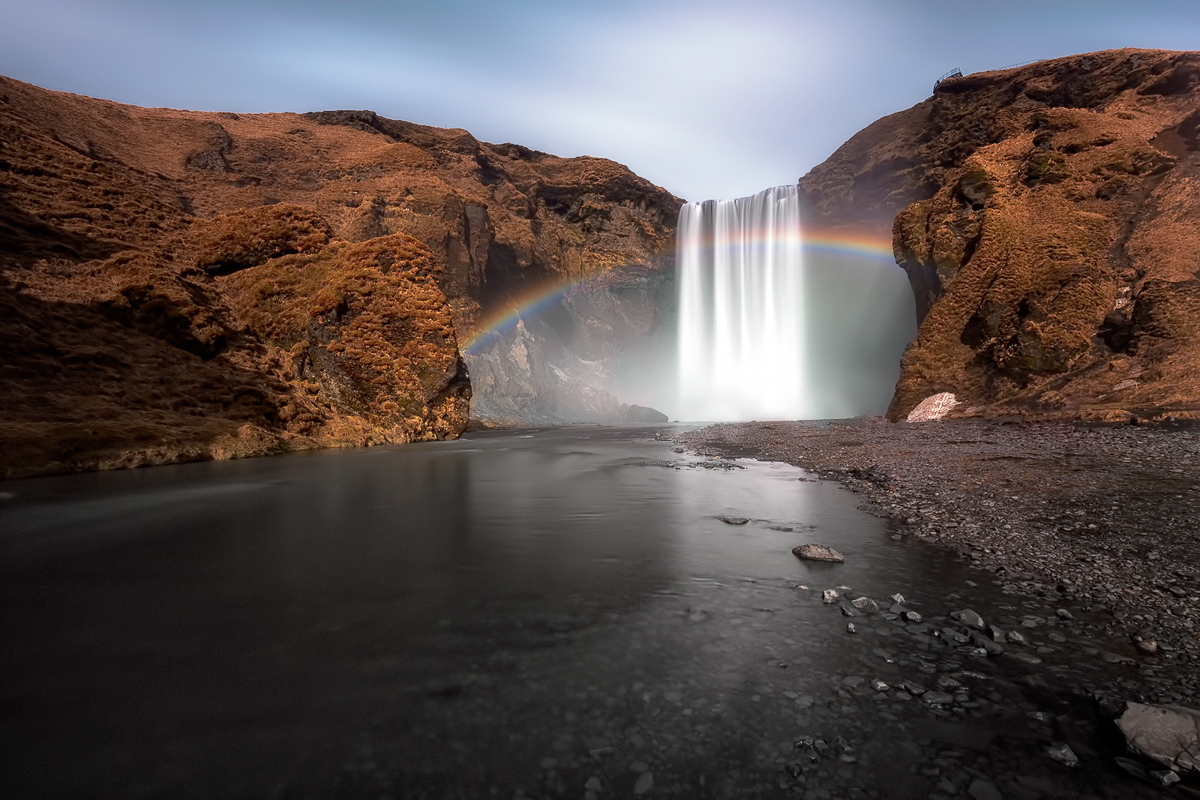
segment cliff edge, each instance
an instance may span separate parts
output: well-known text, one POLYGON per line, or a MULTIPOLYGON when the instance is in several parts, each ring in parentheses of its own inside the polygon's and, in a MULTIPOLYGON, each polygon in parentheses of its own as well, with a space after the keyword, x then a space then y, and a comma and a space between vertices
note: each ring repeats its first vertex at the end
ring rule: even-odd
POLYGON ((1126 49, 1087 54, 945 80, 925 102, 872 124, 801 180, 812 214, 830 223, 880 227, 891 223, 895 256, 910 278, 920 323, 918 338, 905 354, 889 418, 902 419, 926 397, 953 392, 959 403, 952 415, 982 414, 1095 419, 1200 415, 1200 168, 1200 53, 1126 49))
MULTIPOLYGON (((609 274, 628 274, 631 288, 652 279, 669 282, 678 199, 613 162, 597 158, 561 158, 512 144, 487 145, 463 131, 390 120, 362 110, 291 114, 232 114, 143 108, 56 92, 0 76, 0 408, 0 476, 121 467, 322 447, 455 437, 467 426, 471 389, 466 360, 477 359, 481 373, 497 373, 489 348, 511 347, 514 332, 500 331, 469 353, 466 346, 498 316, 549 286, 585 287, 609 274)), ((482 395, 521 422, 539 412, 573 408, 569 390, 581 382, 567 368, 565 380, 534 388, 511 375, 509 395, 488 383, 482 395)), ((601 372, 636 332, 607 329, 575 339, 591 346, 589 365, 601 372)), ((562 340, 590 319, 564 311, 562 340)), ((563 368, 537 362, 534 368, 557 376, 563 368)))

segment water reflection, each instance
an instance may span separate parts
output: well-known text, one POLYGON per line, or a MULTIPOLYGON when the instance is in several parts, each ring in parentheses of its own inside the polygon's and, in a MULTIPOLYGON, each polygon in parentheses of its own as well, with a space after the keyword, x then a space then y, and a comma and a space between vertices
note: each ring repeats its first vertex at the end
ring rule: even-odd
POLYGON ((920 769, 939 762, 938 780, 1023 769, 1067 796, 1104 782, 1139 796, 1100 766, 1065 782, 1035 757, 1043 743, 1023 715, 1037 707, 1022 680, 1042 673, 1023 662, 981 661, 897 621, 862 615, 849 635, 846 616, 810 591, 845 583, 880 600, 899 590, 927 617, 952 611, 962 591, 984 615, 1003 614, 1003 597, 939 549, 893 542, 883 521, 855 509, 855 496, 781 464, 719 463, 674 452, 648 429, 575 428, 520 435, 482 435, 464 441, 11 482, 0 489, 17 495, 0 506, 0 734, 6 743, 0 788, 5 796, 222 796, 339 797, 626 796, 652 780, 655 794, 674 797, 777 796, 888 785, 891 797, 925 797, 936 782, 920 769), (947 711, 868 682, 933 681, 935 675, 958 675, 968 698, 947 711), (834 546, 848 556, 842 566, 799 562, 788 551, 807 539, 834 546), (1007 747, 968 759, 939 724, 978 742, 1008 735, 1007 747), (852 748, 811 757, 804 736, 852 748), (721 516, 747 517, 746 525, 728 525, 721 516))

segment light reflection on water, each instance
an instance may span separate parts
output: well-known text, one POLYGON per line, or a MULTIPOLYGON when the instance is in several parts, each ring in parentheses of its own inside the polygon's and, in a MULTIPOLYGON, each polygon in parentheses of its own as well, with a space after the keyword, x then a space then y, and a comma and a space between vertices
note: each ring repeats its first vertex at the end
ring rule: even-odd
MULTIPOLYGON (((858 618, 859 634, 848 635, 844 616, 795 584, 818 590, 845 583, 880 600, 900 590, 922 614, 948 613, 971 573, 939 549, 892 542, 887 524, 856 509, 854 495, 785 465, 744 462, 728 470, 652 439, 653 429, 572 428, 528 434, 488 434, 453 442, 9 482, 1 488, 17 495, 0 507, 0 610, 6 646, 0 654, 0 731, 16 757, 5 778, 20 795, 146 796, 180 791, 198 780, 262 795, 284 783, 298 796, 465 796, 517 790, 578 797, 590 776, 628 795, 642 762, 655 771, 657 792, 682 797, 717 796, 732 774, 748 796, 783 796, 794 740, 804 734, 857 741, 859 759, 809 776, 807 787, 890 784, 896 797, 923 797, 929 783, 910 767, 938 753, 910 753, 901 779, 887 753, 912 733, 900 719, 920 714, 897 698, 844 688, 845 678, 930 679, 918 668, 965 669, 961 654, 916 650, 900 627, 877 618, 858 618), (845 552, 845 565, 799 562, 789 549, 811 539, 845 552), (727 525, 720 516, 749 517, 745 526, 727 525)), ((1021 714, 1022 692, 998 678, 978 693, 998 692, 1021 714)), ((1004 598, 982 585, 971 602, 989 616, 1004 598)))

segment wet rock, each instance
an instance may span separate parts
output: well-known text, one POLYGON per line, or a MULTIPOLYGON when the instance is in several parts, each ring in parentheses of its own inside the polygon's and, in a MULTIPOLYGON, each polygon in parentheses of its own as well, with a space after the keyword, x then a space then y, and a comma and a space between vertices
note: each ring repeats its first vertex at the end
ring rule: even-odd
POLYGON ((981 632, 976 631, 972 631, 970 635, 971 641, 978 647, 986 651, 988 655, 998 655, 1004 653, 1004 647, 1000 644, 981 632))
POLYGON ((881 680, 877 679, 873 679, 870 684, 872 689, 878 692, 882 692, 886 691, 890 688, 888 684, 881 680))
POLYGON ((951 617, 962 624, 977 630, 985 630, 986 626, 981 616, 972 610, 966 609, 965 610, 957 611, 951 613, 951 617))
POLYGON ((1006 634, 1006 638, 1010 641, 1018 644, 1027 645, 1028 641, 1022 633, 1018 631, 1010 631, 1006 634))
POLYGON ((1007 637, 1006 632, 994 625, 989 625, 988 631, 993 641, 1002 644, 1007 643, 1007 637))
POLYGON ((920 696, 926 693, 926 688, 920 684, 912 681, 904 681, 900 686, 908 693, 915 696, 920 696))
POLYGON ((1143 654, 1152 655, 1158 653, 1158 643, 1152 639, 1143 639, 1135 643, 1136 649, 1143 654))
POLYGON ((1063 608, 1058 608, 1055 613, 1058 618, 1065 620, 1073 620, 1074 618, 1072 614, 1068 610, 1063 608))
POLYGON ((1064 743, 1058 743, 1047 748, 1047 753, 1052 759, 1069 767, 1075 767, 1078 763, 1078 758, 1068 745, 1064 743))
POLYGON ((748 518, 732 516, 721 516, 717 518, 723 522, 730 525, 744 525, 750 522, 748 518))
POLYGON ((943 639, 954 644, 966 644, 970 641, 968 636, 952 628, 946 627, 941 629, 940 634, 943 639))
POLYGON ((991 783, 982 779, 974 779, 968 787, 968 794, 975 800, 1002 800, 1002 796, 998 789, 991 783))
POLYGON ((922 700, 928 704, 933 705, 946 705, 952 703, 954 699, 952 695, 946 692, 933 690, 925 692, 922 696, 922 700))
POLYGON ((836 550, 822 545, 811 543, 806 543, 793 548, 792 553, 799 559, 834 562, 843 562, 844 558, 843 554, 836 550))
POLYGON ((1130 702, 1117 723, 1131 750, 1168 767, 1180 769, 1200 770, 1200 712, 1177 706, 1158 706, 1130 702))
POLYGON ((905 599, 903 595, 899 593, 896 593, 889 597, 895 604, 900 605, 904 605, 905 599))
POLYGON ((848 633, 853 634, 857 634, 857 629, 854 623, 850 622, 852 623, 847 623, 846 629, 848 633))
POLYGON ((844 616, 850 617, 854 617, 858 616, 858 612, 849 606, 843 605, 839 607, 841 612, 844 616))
POLYGON ((923 621, 923 617, 917 612, 909 610, 902 615, 910 623, 918 624, 923 621))
POLYGON ((955 689, 962 688, 963 684, 950 676, 942 674, 938 676, 936 682, 939 687, 943 689, 955 689))
POLYGON ((828 589, 823 591, 822 595, 823 603, 830 604, 837 602, 840 597, 840 593, 835 589, 828 589))
POLYGON ((859 610, 869 613, 879 612, 879 605, 871 598, 866 596, 861 596, 852 601, 852 605, 859 610))
POLYGON ((1180 781, 1180 776, 1172 770, 1166 770, 1164 771, 1155 771, 1150 773, 1150 777, 1164 786, 1169 786, 1180 781))

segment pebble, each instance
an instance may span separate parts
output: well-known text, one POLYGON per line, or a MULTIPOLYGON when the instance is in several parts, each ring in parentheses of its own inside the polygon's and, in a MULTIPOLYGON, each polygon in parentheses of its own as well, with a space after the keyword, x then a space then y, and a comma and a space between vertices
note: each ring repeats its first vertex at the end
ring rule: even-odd
POLYGON ((1002 800, 1002 796, 996 786, 990 782, 980 779, 974 779, 968 787, 968 794, 975 800, 1002 800))
POLYGON ((653 788, 654 782, 652 773, 648 772, 641 773, 635 782, 633 791, 635 795, 640 795, 645 794, 653 788))
POLYGON ((748 518, 733 516, 721 516, 717 518, 723 522, 730 525, 744 525, 750 522, 748 518))
POLYGON ((1047 748, 1047 753, 1052 759, 1069 767, 1075 767, 1078 763, 1078 758, 1068 745, 1064 743, 1057 743, 1047 748))
POLYGON ((972 610, 966 609, 967 610, 956 611, 951 613, 951 618, 969 627, 979 630, 984 630, 986 627, 984 621, 981 616, 972 610))

